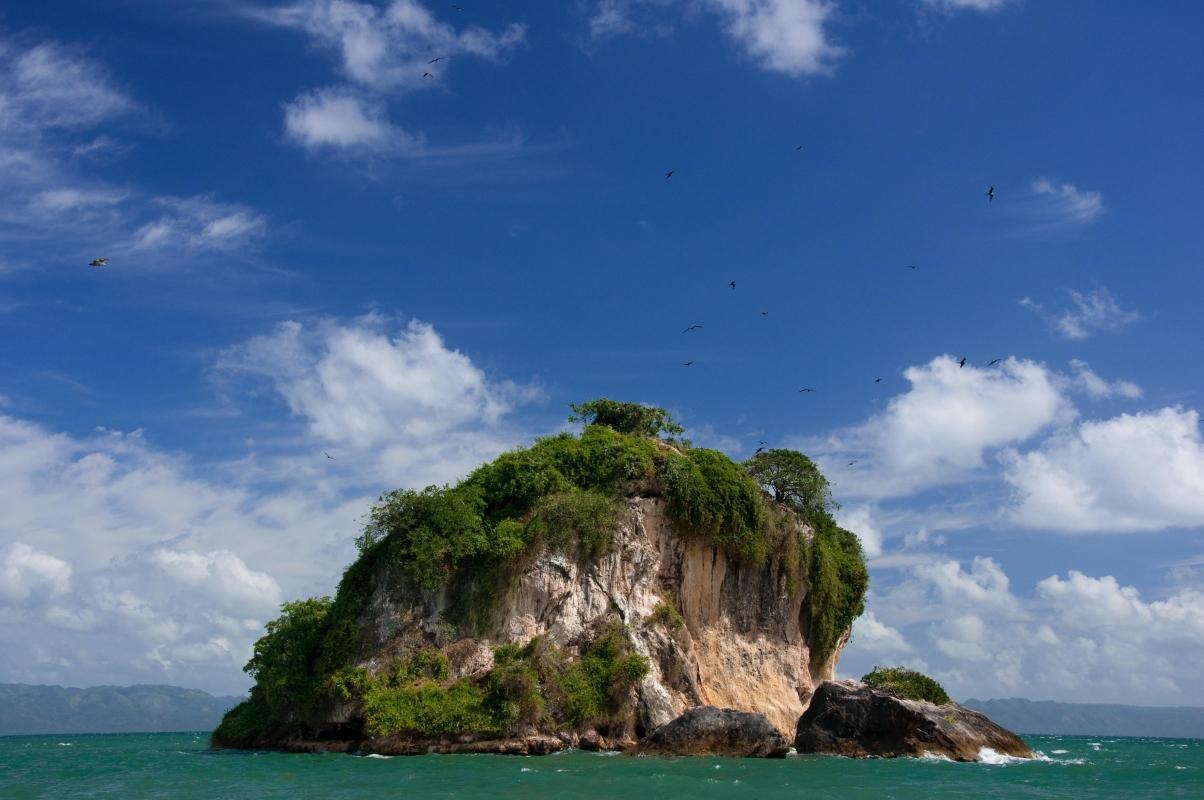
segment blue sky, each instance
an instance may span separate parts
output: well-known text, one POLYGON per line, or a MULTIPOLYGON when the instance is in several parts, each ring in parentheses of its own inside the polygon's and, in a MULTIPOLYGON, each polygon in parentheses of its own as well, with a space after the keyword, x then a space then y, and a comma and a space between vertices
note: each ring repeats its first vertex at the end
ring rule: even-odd
POLYGON ((0 680, 71 683, 177 682, 220 691, 242 690, 249 645, 282 599, 332 591, 365 510, 382 490, 453 480, 487 457, 562 427, 568 403, 601 395, 668 406, 698 442, 745 458, 761 440, 811 453, 834 480, 844 522, 862 536, 871 559, 872 595, 840 670, 855 677, 876 663, 909 663, 934 673, 955 694, 1204 705, 1194 666, 1204 660, 1204 442, 1201 437, 1201 209, 1204 61, 1197 38, 1204 12, 1187 1, 1142 6, 1019 0, 920 0, 886 3, 804 0, 634 0, 437 4, 421 0, 162 3, 10 2, 0 14, 0 502, 0 680))

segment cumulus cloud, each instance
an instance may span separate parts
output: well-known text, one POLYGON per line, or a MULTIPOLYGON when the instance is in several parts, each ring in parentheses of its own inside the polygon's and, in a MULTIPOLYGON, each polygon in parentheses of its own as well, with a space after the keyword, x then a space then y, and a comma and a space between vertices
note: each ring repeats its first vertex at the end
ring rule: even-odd
POLYGON ((417 149, 421 142, 390 123, 385 117, 383 104, 364 99, 345 89, 328 88, 304 94, 285 106, 285 126, 287 136, 296 143, 310 150, 328 148, 367 151, 381 151, 389 149, 401 152, 411 152, 417 149))
POLYGON ((1101 421, 1086 421, 1051 437, 1038 448, 1026 453, 1011 451, 1005 454, 1005 477, 1017 495, 1011 518, 1025 526, 1071 533, 1090 532, 1153 531, 1167 528, 1204 525, 1204 442, 1201 438, 1198 412, 1177 407, 1124 415, 1101 421))
POLYGON ((781 72, 795 77, 830 73, 844 50, 830 41, 825 28, 835 9, 834 4, 820 0, 707 0, 707 4, 722 18, 725 32, 740 44, 748 55, 764 69, 781 72))
POLYGON ((367 317, 348 323, 286 324, 222 353, 220 372, 228 380, 264 382, 299 418, 298 428, 276 444, 251 445, 243 458, 204 466, 154 447, 142 432, 124 433, 101 429, 85 437, 58 433, 9 415, 0 415, 0 593, 0 672, 12 679, 74 682, 177 682, 228 692, 247 685, 240 670, 263 626, 284 599, 332 592, 343 567, 351 560, 364 515, 381 491, 448 481, 528 437, 507 427, 510 412, 536 395, 531 389, 488 377, 467 356, 448 347, 431 326, 416 322, 395 331, 380 317, 367 317), (323 448, 338 458, 322 458, 323 448))
POLYGON ((692 4, 669 0, 600 0, 593 8, 587 22, 590 40, 622 35, 641 35, 651 31, 665 35, 671 30, 659 12, 681 7, 686 14, 701 9, 717 17, 723 30, 753 62, 765 70, 783 73, 795 77, 829 74, 845 51, 832 41, 826 27, 836 12, 836 4, 822 0, 705 0, 692 4))
POLYGON ((427 63, 434 57, 470 57, 497 60, 525 41, 526 25, 512 22, 497 33, 475 25, 459 30, 449 23, 439 21, 433 13, 417 0, 393 0, 383 6, 351 0, 305 0, 295 3, 251 12, 260 21, 303 31, 322 47, 338 54, 344 76, 353 83, 379 90, 416 89, 431 85, 431 81, 423 77, 423 72, 434 71, 427 63))
POLYGON ((839 485, 842 496, 863 497, 903 496, 935 485, 972 479, 985 465, 984 455, 989 451, 1026 441, 1052 426, 1073 417, 1075 412, 1060 387, 1058 377, 1041 364, 1011 357, 994 368, 960 367, 957 359, 946 355, 904 372, 911 389, 893 398, 885 411, 859 426, 838 431, 824 440, 805 443, 803 449, 817 454, 839 485), (853 468, 842 466, 853 458, 857 461, 853 468))
POLYGON ((68 563, 36 549, 22 542, 12 542, 0 557, 0 601, 13 605, 24 605, 37 596, 57 596, 65 594, 69 590, 72 571, 68 563))
POLYGON ((1001 567, 990 558, 975 558, 967 571, 961 563, 944 558, 911 568, 901 582, 870 600, 871 611, 855 627, 855 635, 843 659, 848 668, 863 669, 887 656, 905 662, 913 647, 924 651, 931 671, 955 697, 1022 696, 1077 701, 1197 704, 1204 700, 1194 668, 1204 656, 1204 593, 1184 587, 1162 599, 1145 599, 1134 587, 1122 585, 1114 576, 1091 577, 1073 569, 1066 576, 1052 575, 1040 581, 1025 596, 1014 593, 1001 567))
POLYGON ((1073 340, 1084 340, 1100 332, 1119 330, 1142 318, 1139 313, 1123 309, 1107 289, 1099 288, 1086 293, 1070 290, 1072 307, 1059 312, 1047 312, 1044 307, 1027 297, 1020 299, 1019 304, 1040 316, 1063 337, 1073 340))
POLYGON ((848 507, 840 507, 836 513, 836 520, 841 527, 856 533, 861 542, 866 557, 872 560, 882 554, 882 534, 873 517, 873 510, 868 504, 848 507))
POLYGON ((333 446, 362 451, 384 448, 419 449, 414 446, 457 442, 466 447, 517 405, 536 397, 535 390, 506 381, 492 381, 464 354, 449 348, 432 326, 412 319, 401 331, 391 331, 388 319, 371 314, 343 325, 329 320, 307 326, 294 320, 280 324, 275 330, 227 350, 220 359, 219 370, 232 375, 244 374, 269 380, 294 414, 304 418, 312 435, 333 446))

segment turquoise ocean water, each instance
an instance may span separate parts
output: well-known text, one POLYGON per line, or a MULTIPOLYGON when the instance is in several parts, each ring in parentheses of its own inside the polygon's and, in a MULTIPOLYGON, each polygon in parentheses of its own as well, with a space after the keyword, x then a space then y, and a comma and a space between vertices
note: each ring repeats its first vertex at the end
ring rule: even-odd
POLYGON ((521 798, 630 798, 637 800, 728 798, 1175 798, 1204 798, 1204 740, 1061 737, 1025 737, 1044 756, 1044 760, 993 764, 959 764, 928 760, 857 760, 809 756, 774 761, 703 758, 679 759, 641 758, 573 752, 541 757, 475 756, 368 757, 217 751, 209 750, 205 733, 0 737, 0 798, 11 800, 30 798, 208 798, 262 800, 273 798, 521 798))

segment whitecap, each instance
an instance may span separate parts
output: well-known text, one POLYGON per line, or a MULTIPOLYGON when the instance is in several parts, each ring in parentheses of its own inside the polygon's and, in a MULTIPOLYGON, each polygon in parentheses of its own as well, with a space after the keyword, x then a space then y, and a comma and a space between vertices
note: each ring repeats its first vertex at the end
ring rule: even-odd
POLYGON ((526 773, 536 771, 532 769, 527 767, 521 767, 520 772, 526 773))
POLYGON ((367 754, 364 758, 375 759, 389 759, 393 757, 391 756, 381 754, 373 753, 371 754, 367 754))
POLYGON ((1058 755, 1066 754, 1070 751, 1063 749, 1051 750, 1051 754, 1058 755))
POLYGON ((978 755, 978 759, 980 763, 991 765, 1009 765, 1034 761, 1052 761, 1042 753, 1038 752, 1031 758, 1027 758, 1007 755, 1000 753, 989 747, 981 747, 978 755))
POLYGON ((919 760, 926 761, 954 763, 952 759, 946 755, 932 752, 924 752, 919 758, 919 760))
POLYGON ((73 746, 73 743, 69 742, 58 742, 57 745, 60 746, 66 747, 73 746))

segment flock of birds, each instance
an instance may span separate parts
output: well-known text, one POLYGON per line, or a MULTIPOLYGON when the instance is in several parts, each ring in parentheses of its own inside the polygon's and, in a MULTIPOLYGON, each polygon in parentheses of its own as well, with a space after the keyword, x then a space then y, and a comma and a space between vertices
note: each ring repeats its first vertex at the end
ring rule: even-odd
MULTIPOLYGON (((995 199, 996 193, 995 187, 991 184, 985 193, 989 203, 995 199)), ((693 324, 681 331, 683 335, 703 328, 703 324, 693 324)), ((958 368, 964 368, 968 362, 968 357, 963 357, 958 360, 958 368)), ((816 389, 808 387, 798 389, 798 393, 815 393, 816 389)), ((1002 358, 994 358, 985 366, 992 367, 1001 362, 1002 358)), ((695 360, 680 362, 683 367, 690 367, 696 364, 695 360)), ((906 264, 903 268, 913 270, 918 270, 920 266, 913 264, 906 264)), ((677 170, 669 170, 665 175, 666 180, 673 177, 677 170)), ((737 285, 733 279, 727 285, 734 291, 737 285)), ((877 384, 882 382, 883 377, 876 377, 873 382, 877 384)), ((762 452, 765 443, 763 442, 756 452, 762 452)), ((795 151, 803 150, 803 145, 797 145, 795 151)), ((761 316, 768 315, 769 311, 760 311, 761 316)), ((857 461, 851 461, 847 466, 852 466, 857 461)))

